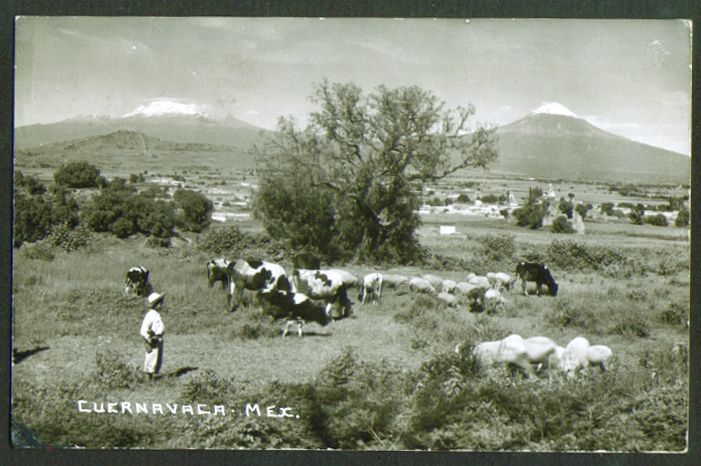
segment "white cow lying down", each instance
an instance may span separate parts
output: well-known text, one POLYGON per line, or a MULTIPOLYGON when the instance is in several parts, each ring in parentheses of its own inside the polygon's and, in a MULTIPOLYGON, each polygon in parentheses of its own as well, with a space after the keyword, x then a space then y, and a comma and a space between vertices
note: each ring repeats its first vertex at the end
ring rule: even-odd
POLYGON ((540 336, 524 339, 518 335, 512 334, 501 340, 484 342, 479 344, 475 347, 474 353, 484 367, 492 367, 502 365, 519 368, 528 378, 536 374, 534 366, 548 364, 549 358, 557 346, 550 338, 540 336))

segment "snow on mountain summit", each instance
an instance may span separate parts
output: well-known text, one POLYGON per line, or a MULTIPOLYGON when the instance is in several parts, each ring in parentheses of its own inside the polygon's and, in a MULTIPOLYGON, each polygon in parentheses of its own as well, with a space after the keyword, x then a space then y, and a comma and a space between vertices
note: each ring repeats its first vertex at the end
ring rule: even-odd
POLYGON ((193 103, 181 103, 169 100, 157 100, 145 105, 141 105, 131 112, 123 115, 122 118, 126 118, 138 116, 147 117, 181 115, 198 116, 207 117, 204 106, 193 103))
POLYGON ((560 115, 578 118, 578 116, 563 105, 556 102, 545 102, 531 113, 534 115, 539 114, 545 114, 560 115))

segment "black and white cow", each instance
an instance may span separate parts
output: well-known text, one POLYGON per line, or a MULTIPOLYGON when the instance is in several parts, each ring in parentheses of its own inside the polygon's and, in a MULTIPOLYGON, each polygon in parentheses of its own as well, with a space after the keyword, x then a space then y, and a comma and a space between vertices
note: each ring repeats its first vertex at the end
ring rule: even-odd
POLYGON ((328 325, 331 321, 329 314, 330 312, 330 305, 324 306, 318 304, 304 294, 300 293, 272 290, 259 291, 257 295, 258 302, 261 306, 265 314, 269 315, 275 320, 285 319, 286 323, 282 337, 286 336, 292 323, 297 322, 299 336, 303 337, 303 323, 314 322, 322 326, 328 325))
POLYGON ((136 266, 131 268, 127 271, 126 276, 125 285, 123 290, 123 294, 126 295, 133 293, 138 296, 145 297, 152 293, 153 288, 149 280, 149 271, 142 266, 136 266))
POLYGON ((227 300, 230 310, 235 310, 242 300, 245 288, 252 291, 277 290, 292 292, 296 291, 294 285, 289 279, 283 267, 277 264, 263 261, 253 260, 245 260, 239 259, 228 264, 227 269, 227 300))
POLYGON ((303 293, 311 298, 316 299, 324 300, 331 310, 330 317, 337 319, 350 316, 351 310, 351 304, 347 292, 350 285, 347 280, 344 282, 344 276, 336 271, 328 270, 295 269, 293 276, 293 281, 298 291, 303 293), (339 310, 333 310, 337 306, 339 310))
POLYGON ((541 289, 542 285, 547 285, 549 293, 553 297, 557 295, 558 290, 558 286, 551 274, 547 266, 542 263, 530 262, 519 262, 515 270, 518 277, 521 279, 523 292, 527 295, 527 282, 535 282, 537 289, 537 295, 541 295, 541 289))
POLYGON ((223 289, 227 289, 228 277, 227 279, 229 261, 223 258, 219 258, 210 260, 207 264, 207 271, 208 285, 211 289, 217 281, 221 281, 223 289))

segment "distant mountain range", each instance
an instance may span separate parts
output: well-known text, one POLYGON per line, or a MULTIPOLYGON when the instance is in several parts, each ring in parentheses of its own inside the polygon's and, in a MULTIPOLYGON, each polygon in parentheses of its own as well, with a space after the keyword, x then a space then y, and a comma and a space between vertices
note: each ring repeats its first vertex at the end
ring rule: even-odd
MULTIPOLYGON (((219 169, 255 167, 255 162, 247 150, 271 133, 234 118, 215 119, 193 107, 184 105, 177 107, 152 103, 120 118, 87 116, 50 124, 22 126, 15 129, 16 162, 55 167, 62 160, 85 159, 117 168, 125 163, 137 170, 139 163, 167 168, 170 163, 184 168, 196 164, 219 169)), ((547 103, 523 118, 497 129, 499 158, 489 170, 496 173, 538 178, 641 183, 690 183, 690 158, 685 155, 633 141, 607 132, 580 118, 559 103, 547 103)))

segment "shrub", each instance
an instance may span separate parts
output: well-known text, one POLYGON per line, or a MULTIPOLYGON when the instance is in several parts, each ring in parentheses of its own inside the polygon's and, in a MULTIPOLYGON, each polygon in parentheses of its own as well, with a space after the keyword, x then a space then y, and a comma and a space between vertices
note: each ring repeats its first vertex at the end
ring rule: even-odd
POLYGON ((585 219, 588 211, 592 208, 591 204, 587 204, 587 205, 579 203, 575 208, 575 211, 583 218, 581 219, 585 219))
POLYGON ((650 335, 651 330, 651 326, 648 320, 636 314, 631 314, 622 316, 620 314, 611 328, 610 328, 609 333, 628 336, 647 337, 650 335))
POLYGON ((161 238, 154 236, 149 236, 146 241, 145 244, 146 247, 155 248, 167 248, 171 246, 171 242, 170 238, 161 238))
POLYGON ((558 215, 553 222, 551 229, 552 233, 560 233, 571 234, 575 232, 575 231, 571 223, 567 219, 566 215, 558 215))
POLYGON ((644 223, 656 226, 667 226, 668 222, 666 216, 661 213, 653 216, 644 216, 643 221, 644 219, 644 223))
POLYGON ((75 229, 71 228, 69 224, 63 223, 53 227, 50 234, 46 239, 46 242, 52 247, 62 249, 67 252, 77 251, 86 247, 89 245, 92 238, 91 232, 85 226, 79 226, 75 229))
POLYGON ((589 308, 582 308, 578 306, 571 300, 563 297, 562 299, 558 298, 555 302, 553 308, 545 314, 545 319, 547 323, 553 326, 563 328, 577 328, 592 332, 599 332, 599 323, 600 317, 589 308))
POLYGON ((613 215, 614 204, 610 202, 605 202, 600 205, 600 210, 603 214, 611 216, 613 215))
POLYGON ((456 202, 461 203, 470 203, 471 201, 468 195, 464 193, 460 193, 457 198, 456 201, 456 202))
POLYGON ((481 251, 482 256, 486 257, 490 260, 495 261, 512 261, 516 252, 515 237, 511 234, 497 234, 495 235, 486 235, 477 239, 482 246, 481 251))
POLYGON ((631 223, 637 225, 642 225, 644 222, 644 215, 645 209, 642 204, 638 204, 633 206, 631 212, 627 215, 631 223))
POLYGON ((669 305, 658 313, 658 317, 661 322, 672 325, 681 325, 685 327, 688 325, 689 315, 689 307, 687 303, 671 302, 669 305))
POLYGON ((70 162, 58 169, 54 174, 54 179, 57 185, 62 185, 74 188, 85 188, 97 186, 97 178, 100 174, 100 170, 90 163, 81 161, 70 162))
POLYGON ((687 207, 682 207, 679 211, 675 220, 675 226, 680 227, 684 227, 689 225, 690 217, 689 211, 687 207))
POLYGON ((209 226, 211 222, 211 214, 213 210, 213 205, 212 201, 202 194, 195 191, 178 189, 174 194, 173 198, 182 211, 177 217, 178 224, 183 228, 190 231, 200 232, 209 226))

